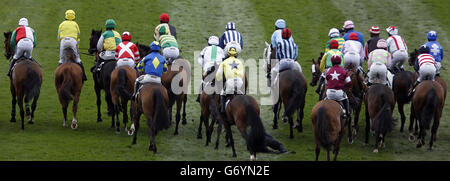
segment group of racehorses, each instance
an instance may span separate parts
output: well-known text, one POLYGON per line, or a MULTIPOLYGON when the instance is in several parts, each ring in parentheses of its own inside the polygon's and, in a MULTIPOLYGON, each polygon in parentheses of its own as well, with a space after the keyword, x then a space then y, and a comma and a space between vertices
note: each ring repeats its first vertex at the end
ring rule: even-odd
MULTIPOLYGON (((325 99, 324 93, 319 98, 319 102, 313 107, 311 115, 316 146, 316 161, 320 152, 320 147, 324 147, 327 151, 328 160, 330 160, 330 152, 332 147, 335 161, 338 154, 341 140, 347 130, 349 143, 353 143, 359 130, 358 121, 362 105, 364 101, 366 122, 365 143, 369 142, 369 131, 376 137, 374 152, 378 152, 379 146, 384 147, 386 134, 392 130, 396 119, 391 116, 396 102, 401 116, 401 132, 403 132, 405 117, 403 106, 411 101, 410 127, 410 141, 414 141, 416 135, 418 140, 417 148, 425 144, 424 139, 432 119, 434 120, 431 133, 430 150, 436 138, 436 134, 445 100, 447 87, 443 79, 437 76, 435 81, 427 80, 418 85, 413 98, 409 100, 407 96, 416 78, 417 74, 407 71, 403 71, 395 74, 392 89, 385 85, 377 84, 367 87, 364 81, 364 74, 358 69, 350 66, 349 71, 352 82, 352 87, 347 92, 353 114, 353 126, 351 116, 343 119, 341 107, 336 101, 325 99)), ((172 106, 176 103, 176 125, 174 135, 178 135, 178 128, 180 120, 186 125, 186 116, 187 88, 190 82, 190 63, 180 56, 168 65, 168 72, 161 77, 162 84, 150 83, 143 85, 135 99, 131 98, 134 91, 134 83, 139 74, 136 70, 128 66, 116 67, 116 60, 105 60, 102 64, 101 69, 97 70, 97 66, 92 68, 95 92, 97 97, 97 122, 101 122, 101 90, 105 90, 105 98, 108 110, 108 115, 112 117, 112 126, 118 134, 120 130, 119 112, 123 113, 124 131, 133 136, 132 144, 136 144, 140 116, 144 114, 149 130, 150 142, 149 149, 156 153, 155 135, 158 131, 169 128, 172 122, 172 106), (127 105, 129 101, 132 124, 128 130, 128 110, 127 105)), ((218 148, 220 135, 224 126, 227 145, 232 147, 233 156, 236 156, 231 126, 235 125, 246 142, 252 160, 256 158, 256 152, 268 152, 265 140, 266 133, 260 117, 260 107, 254 98, 248 95, 235 95, 227 105, 225 113, 219 113, 219 95, 206 89, 216 89, 215 81, 206 81, 200 98, 201 114, 197 137, 202 139, 202 125, 206 128, 206 146, 211 142, 211 136, 217 123, 217 138, 215 149, 218 148), (247 127, 252 127, 248 134, 247 127)), ((290 138, 294 137, 293 131, 295 127, 299 133, 303 131, 302 122, 304 115, 305 100, 307 89, 307 82, 305 76, 297 70, 290 69, 279 72, 279 88, 271 93, 280 95, 278 99, 273 103, 273 129, 277 129, 280 111, 284 106, 283 120, 288 122, 290 127, 290 138), (293 119, 294 113, 298 113, 295 125, 293 119)), ((37 62, 23 58, 15 64, 10 82, 12 101, 11 122, 15 122, 15 105, 18 100, 23 130, 25 113, 30 124, 34 124, 34 114, 42 83, 42 70, 37 62), (31 111, 28 103, 32 100, 31 111), (23 107, 25 101, 25 112, 23 107)), ((56 68, 55 75, 55 85, 63 111, 64 122, 62 126, 67 126, 67 109, 70 101, 73 100, 73 119, 71 125, 71 129, 77 129, 78 123, 76 116, 78 103, 83 84, 81 68, 73 61, 74 55, 70 49, 66 49, 64 54, 66 62, 56 68)), ((96 55, 96 62, 100 62, 96 46, 102 31, 92 30, 90 41, 89 54, 96 55)), ((275 56, 271 47, 267 46, 263 53, 268 73, 275 56)), ((312 79, 310 85, 315 86, 320 77, 319 62, 313 59, 312 79)), ((14 53, 9 44, 11 32, 5 32, 5 58, 10 59, 14 53)), ((141 55, 146 55, 151 52, 148 46, 136 43, 141 55)), ((409 62, 411 66, 418 55, 417 51, 411 53, 409 62)), ((321 59, 322 53, 317 60, 321 59)))

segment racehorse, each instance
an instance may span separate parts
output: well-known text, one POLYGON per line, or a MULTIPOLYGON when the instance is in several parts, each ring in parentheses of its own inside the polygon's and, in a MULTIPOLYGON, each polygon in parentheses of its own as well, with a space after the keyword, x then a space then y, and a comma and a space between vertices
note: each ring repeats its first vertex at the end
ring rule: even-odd
MULTIPOLYGON (((282 117, 287 117, 290 125, 290 138, 293 138, 293 130, 294 126, 293 119, 293 114, 296 110, 297 114, 297 125, 296 127, 299 132, 303 131, 302 125, 302 121, 304 116, 303 110, 305 105, 305 98, 307 90, 307 83, 306 79, 303 74, 296 70, 292 69, 288 69, 279 73, 278 83, 279 89, 279 98, 273 107, 274 116, 273 119, 273 129, 278 129, 278 119, 279 113, 281 109, 282 102, 284 106, 284 113, 282 117)), ((264 55, 266 70, 267 73, 271 71, 271 60, 274 60, 275 57, 273 52, 274 50, 266 41, 266 47, 264 51, 264 55)), ((274 92, 271 93, 274 94, 274 92)))
POLYGON ((408 97, 408 93, 409 91, 412 87, 416 79, 416 75, 413 73, 409 71, 403 71, 399 72, 394 75, 392 88, 394 93, 395 99, 398 105, 398 112, 400 113, 401 119, 401 125, 400 132, 403 132, 404 128, 404 125, 406 118, 404 111, 404 105, 410 102, 410 100, 408 97))
POLYGON ((77 108, 81 92, 83 85, 82 76, 82 70, 80 66, 74 62, 75 56, 72 49, 68 48, 64 49, 65 57, 65 62, 57 67, 55 74, 55 85, 59 98, 60 104, 62 105, 63 117, 64 117, 63 126, 66 127, 67 125, 67 109, 70 101, 73 100, 73 108, 72 106, 73 117, 71 127, 73 130, 77 129, 78 125, 77 117, 76 116, 77 112, 77 108))
MULTIPOLYGON (((114 115, 114 106, 112 102, 111 94, 110 90, 111 72, 115 69, 116 65, 116 60, 105 60, 105 61, 100 71, 94 70, 97 67, 95 66, 90 69, 93 73, 94 87, 97 99, 97 122, 102 122, 101 113, 101 90, 103 89, 105 92, 105 99, 107 104, 109 117, 114 115)), ((89 54, 93 54, 97 52, 97 44, 102 32, 101 31, 92 30, 90 39, 90 43, 89 54)), ((98 53, 97 53, 95 62, 97 63, 101 62, 98 53)), ((111 128, 115 128, 114 119, 112 120, 111 128)))
POLYGON ((376 139, 374 152, 377 153, 378 152, 378 148, 380 145, 384 149, 384 140, 387 133, 393 129, 395 120, 392 116, 393 110, 395 106, 395 100, 393 91, 388 87, 384 85, 380 84, 373 84, 368 90, 364 97, 366 121, 366 126, 365 143, 368 144, 369 142, 369 130, 374 131, 376 139))
MULTIPOLYGON (((198 130, 197 138, 201 139, 202 137, 201 131, 202 127, 202 123, 204 123, 206 131, 206 137, 207 137, 205 146, 208 146, 211 141, 211 135, 214 128, 214 125, 220 115, 219 110, 220 105, 219 104, 219 94, 214 93, 210 94, 209 94, 205 91, 203 91, 200 97, 201 112, 200 121, 199 127, 198 130), (210 125, 209 120, 210 116, 212 120, 210 125)), ((219 123, 218 133, 219 135, 222 129, 222 125, 223 124, 219 123)), ((215 149, 218 149, 218 142, 219 138, 218 136, 215 149)), ((205 89, 210 86, 204 86, 204 90, 205 89)))
MULTIPOLYGON (((419 55, 419 53, 417 49, 414 50, 414 51, 410 53, 409 59, 408 61, 410 66, 414 66, 416 60, 419 55)), ((441 85, 444 90, 444 100, 446 99, 447 89, 447 85, 445 81, 440 76, 436 76, 435 79, 435 81, 439 83, 440 85, 441 83, 441 85)))
MULTIPOLYGON (((114 117, 116 117, 116 132, 120 134, 120 128, 119 113, 122 112, 123 114, 124 131, 127 132, 128 115, 127 112, 127 105, 134 91, 134 83, 138 76, 136 70, 129 66, 124 65, 126 66, 122 66, 115 68, 111 74, 111 85, 110 90, 111 94, 112 102, 114 106, 114 112, 112 117, 114 123, 114 117)), ((133 109, 135 108, 132 103, 130 107, 130 115, 133 116, 133 109)))
MULTIPOLYGON (((12 105, 11 118, 10 122, 16 122, 15 116, 16 112, 16 104, 17 102, 20 110, 21 122, 21 129, 24 130, 24 114, 26 110, 26 115, 28 120, 28 124, 34 124, 34 114, 37 104, 38 99, 40 94, 40 90, 42 83, 42 71, 39 65, 34 61, 22 57, 17 60, 12 73, 10 80, 10 88, 12 96, 12 105), (29 102, 33 99, 30 112, 29 102), (23 107, 23 102, 25 102, 25 111, 23 107)), ((10 45, 10 41, 12 32, 4 33, 5 38, 4 42, 5 50, 4 56, 5 54, 6 59, 10 59, 14 55, 14 51, 10 45)))
POLYGON ((245 95, 235 95, 228 104, 226 108, 226 120, 223 120, 227 136, 230 140, 230 144, 232 148, 233 157, 237 157, 236 156, 233 137, 231 129, 231 125, 236 125, 237 128, 246 142, 248 151, 250 152, 250 160, 256 160, 256 152, 268 152, 265 142, 265 136, 266 134, 260 116, 260 109, 257 102, 253 97, 245 95), (247 128, 249 126, 251 127, 251 131, 247 134, 247 128))
POLYGON ((313 107, 311 115, 312 123, 313 124, 314 136, 316 147, 315 154, 316 152, 316 161, 318 161, 321 146, 325 148, 327 152, 327 160, 330 161, 330 152, 332 145, 334 148, 333 152, 334 154, 334 161, 336 161, 337 157, 340 147, 340 143, 345 131, 345 125, 349 124, 345 119, 341 119, 342 111, 339 104, 335 101, 327 99, 320 101, 313 107))
POLYGON ((418 148, 425 144, 424 138, 426 134, 426 130, 430 129, 430 124, 432 119, 434 120, 433 125, 431 132, 431 138, 429 144, 429 150, 433 150, 433 142, 436 141, 437 134, 437 130, 439 126, 441 116, 444 105, 444 91, 441 85, 435 81, 425 80, 416 87, 416 90, 412 99, 411 110, 411 120, 409 129, 410 133, 410 141, 414 140, 414 136, 412 132, 412 125, 415 120, 419 120, 420 129, 417 146, 418 148))
POLYGON ((359 124, 358 126, 359 117, 363 100, 364 96, 364 92, 366 92, 368 88, 364 82, 364 78, 359 68, 354 67, 352 63, 347 68, 351 78, 352 86, 350 90, 349 90, 347 94, 349 98, 350 106, 351 110, 348 111, 355 113, 353 114, 353 129, 354 127, 353 135, 351 130, 352 126, 351 122, 352 118, 351 116, 349 117, 348 130, 348 141, 351 145, 353 142, 353 136, 354 136, 356 136, 359 130, 359 124))
MULTIPOLYGON (((320 62, 324 54, 322 51, 316 61, 313 59, 312 60, 312 78, 310 84, 310 86, 316 86, 321 77, 322 73, 320 70, 320 62)), ((326 91, 323 90, 326 90, 326 85, 324 82, 322 85, 322 88, 320 88, 319 101, 325 98, 326 94, 326 91)))
MULTIPOLYGON (((186 115, 187 91, 188 85, 190 82, 190 63, 181 57, 178 57, 170 63, 168 63, 168 71, 162 75, 161 79, 162 83, 168 91, 169 99, 169 113, 170 117, 169 118, 172 123, 172 107, 176 101, 177 104, 176 109, 176 126, 175 130, 174 135, 178 135, 178 128, 181 116, 180 115, 180 111, 183 106, 182 120, 182 124, 185 125, 186 123, 186 115)), ((141 55, 145 56, 151 52, 150 47, 142 44, 136 43, 137 46, 141 55)))
POLYGON ((150 140, 149 151, 157 152, 157 149, 155 141, 155 137, 158 131, 169 128, 170 124, 168 111, 167 107, 169 102, 167 91, 161 84, 151 83, 147 83, 140 89, 137 98, 136 102, 137 106, 134 112, 133 123, 128 133, 132 136, 134 133, 132 144, 136 144, 137 136, 140 125, 139 123, 140 117, 142 113, 145 115, 147 122, 149 133, 150 140))

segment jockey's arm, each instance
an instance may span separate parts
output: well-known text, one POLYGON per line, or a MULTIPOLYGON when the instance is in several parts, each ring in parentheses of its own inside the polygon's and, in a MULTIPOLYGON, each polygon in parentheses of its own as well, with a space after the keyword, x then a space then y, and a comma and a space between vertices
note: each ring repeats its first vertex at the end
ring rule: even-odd
POLYGON ((17 45, 16 38, 16 31, 13 31, 13 32, 10 39, 10 45, 11 47, 15 52, 16 48, 16 43, 17 45))
POLYGON ((99 52, 103 50, 103 45, 104 41, 103 43, 104 39, 103 35, 101 36, 100 37, 97 43, 97 49, 99 52))
POLYGON ((327 53, 325 53, 322 58, 320 62, 320 71, 323 72, 325 71, 326 61, 327 57, 327 53))
POLYGON ((138 72, 142 72, 145 66, 145 65, 144 61, 145 57, 138 63, 136 69, 137 67, 138 72))
POLYGON ((33 36, 34 40, 33 44, 33 48, 36 47, 37 41, 36 37, 36 33, 37 32, 33 31, 33 36))
POLYGON ((167 73, 168 67, 166 63, 164 63, 163 66, 163 74, 167 73))
POLYGON ((216 73, 216 80, 218 81, 222 81, 223 79, 223 69, 224 63, 222 62, 219 66, 219 67, 216 73))

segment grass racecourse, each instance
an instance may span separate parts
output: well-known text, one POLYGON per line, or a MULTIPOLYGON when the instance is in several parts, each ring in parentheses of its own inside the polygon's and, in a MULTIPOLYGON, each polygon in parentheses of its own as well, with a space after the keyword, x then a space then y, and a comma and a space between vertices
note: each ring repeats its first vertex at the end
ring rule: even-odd
MULTIPOLYGON (((204 147, 205 137, 201 140, 196 138, 200 114, 200 105, 195 101, 196 95, 192 94, 188 96, 187 115, 188 125, 180 126, 179 135, 173 136, 174 126, 157 134, 158 155, 147 151, 149 141, 146 123, 138 134, 138 143, 130 148, 132 138, 123 132, 116 134, 110 127, 110 117, 106 116, 106 104, 103 99, 102 109, 103 123, 96 123, 96 107, 92 76, 90 72, 83 88, 78 110, 79 127, 76 131, 62 127, 62 112, 54 85, 54 72, 56 68, 59 54, 57 35, 57 27, 64 19, 64 12, 68 9, 76 10, 76 19, 81 30, 80 52, 87 53, 91 29, 104 29, 105 20, 111 18, 116 19, 118 32, 128 31, 132 33, 133 42, 149 44, 153 38, 154 27, 159 23, 159 15, 164 12, 169 12, 171 23, 177 27, 179 45, 184 57, 197 66, 194 52, 202 50, 207 43, 204 38, 212 35, 221 36, 228 21, 235 21, 237 29, 242 33, 244 40, 244 50, 240 57, 244 60, 251 59, 259 60, 262 56, 265 41, 270 41, 276 19, 281 18, 285 19, 299 47, 299 62, 309 83, 311 79, 311 59, 316 58, 325 46, 329 29, 333 27, 341 28, 345 20, 350 19, 354 21, 356 31, 363 32, 365 40, 369 38, 368 30, 373 24, 381 27, 383 38, 387 38, 386 28, 390 25, 396 25, 404 38, 410 51, 426 42, 426 33, 430 30, 436 30, 438 34, 438 41, 444 48, 444 56, 450 55, 450 18, 450 0, 367 0, 361 1, 339 0, 291 0, 287 1, 261 0, 242 1, 238 0, 219 1, 201 0, 190 1, 186 0, 169 1, 157 0, 66 1, 48 0, 19 0, 13 1, 1 0, 0 12, 0 32, 15 30, 18 20, 22 17, 27 17, 31 26, 37 31, 37 46, 33 52, 33 56, 42 66, 44 77, 40 96, 37 107, 34 125, 25 125, 25 131, 20 130, 20 118, 17 114, 18 123, 10 123, 11 99, 7 74, 8 61, 1 55, 0 63, 0 160, 45 160, 60 161, 83 160, 108 161, 155 160, 178 161, 248 160, 249 156, 244 141, 234 126, 232 127, 236 144, 237 158, 232 158, 231 148, 225 148, 223 138, 218 151, 211 146, 204 147)), ((386 148, 377 153, 372 153, 374 138, 370 137, 370 145, 363 144, 363 131, 352 145, 343 140, 338 160, 354 161, 365 160, 450 160, 450 106, 447 98, 440 124, 434 151, 429 151, 425 148, 416 149, 415 144, 408 142, 408 132, 400 133, 398 124, 393 132, 386 137, 386 148)), ((272 130, 272 115, 271 106, 261 106, 261 115, 266 131, 296 154, 258 154, 258 160, 289 161, 314 161, 315 148, 310 113, 318 98, 314 91, 316 87, 308 87, 303 133, 294 132, 295 139, 288 139, 289 131, 287 124, 280 124, 278 130, 272 130)), ((441 75, 449 84, 450 80, 448 58, 444 57, 441 75)), ((81 58, 87 70, 93 65, 94 57, 81 54, 81 58)), ((362 128, 366 125, 363 111, 359 121, 362 128)), ((408 104, 405 109, 408 126, 410 109, 408 104)), ((191 90, 198 90, 198 84, 191 83, 191 90)), ((326 153, 322 150, 320 160, 326 160, 326 153)), ((393 117, 400 119, 396 108, 393 117)), ((216 137, 214 132, 212 139, 214 143, 216 137)), ((425 138, 428 144, 430 134, 425 138)), ((5 47, 1 44, 2 54, 5 47)), ((411 71, 413 67, 405 66, 411 71)))

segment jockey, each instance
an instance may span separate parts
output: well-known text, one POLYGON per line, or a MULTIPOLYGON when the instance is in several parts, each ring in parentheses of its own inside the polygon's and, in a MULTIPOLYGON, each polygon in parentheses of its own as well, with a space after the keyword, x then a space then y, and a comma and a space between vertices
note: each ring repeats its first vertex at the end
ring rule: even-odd
POLYGON ((117 47, 115 51, 116 51, 116 59, 117 63, 116 67, 122 66, 123 65, 127 65, 135 69, 135 65, 139 62, 140 58, 140 54, 138 49, 136 45, 130 41, 132 37, 130 33, 126 31, 127 32, 123 32, 122 37, 122 41, 117 47))
POLYGON ((162 50, 162 54, 167 61, 169 63, 170 63, 179 56, 179 52, 178 45, 177 41, 175 37, 169 34, 168 29, 167 30, 164 26, 159 29, 159 31, 160 35, 158 41, 160 43, 162 50))
POLYGON ((377 75, 381 75, 380 76, 379 80, 381 84, 386 84, 387 86, 387 76, 388 72, 387 68, 391 63, 391 56, 389 52, 387 50, 387 45, 385 40, 384 39, 380 39, 377 44, 378 49, 374 50, 369 54, 368 65, 368 70, 369 70, 368 74, 369 80, 367 84, 367 86, 371 86, 377 77, 377 75))
MULTIPOLYGON (((282 41, 282 31, 285 27, 286 29, 286 24, 284 20, 282 19, 278 19, 275 23, 275 30, 272 35, 271 38, 271 46, 274 50, 275 49, 277 48, 277 44, 282 41)), ((293 37, 291 35, 290 40, 292 40, 293 42, 293 37)))
MULTIPOLYGON (((320 62, 320 70, 322 73, 321 77, 320 77, 318 86, 316 90, 316 94, 317 92, 320 96, 321 87, 326 77, 326 73, 329 68, 332 67, 331 57, 334 55, 337 55, 341 57, 341 60, 343 59, 343 56, 341 52, 338 48, 339 46, 339 44, 337 40, 331 40, 329 44, 330 50, 325 53, 322 58, 320 62)), ((340 66, 343 67, 344 67, 344 61, 342 61, 341 62, 340 66)))
POLYGON ((438 77, 440 73, 441 63, 441 62, 443 58, 443 50, 441 46, 437 41, 436 43, 437 36, 437 32, 435 31, 429 31, 427 34, 428 43, 423 44, 430 48, 430 54, 434 57, 436 64, 437 72, 436 70, 436 74, 438 77))
POLYGON ((101 59, 101 61, 106 60, 115 60, 115 51, 117 47, 121 42, 121 38, 120 34, 116 31, 114 30, 116 26, 116 22, 112 19, 108 19, 106 22, 106 30, 100 37, 97 44, 97 50, 102 53, 100 53, 99 56, 101 59))
POLYGON ((363 46, 364 45, 359 42, 358 41, 358 37, 357 33, 353 32, 349 34, 349 39, 344 42, 342 49, 342 53, 344 54, 345 66, 346 67, 347 67, 351 64, 353 64, 355 68, 362 69, 361 67, 362 63, 364 60, 364 53, 363 46))
POLYGON ((225 57, 223 49, 222 50, 219 46, 218 48, 219 42, 219 38, 216 36, 210 36, 208 40, 208 46, 204 48, 201 52, 199 57, 198 58, 198 62, 202 67, 203 71, 202 75, 202 80, 200 90, 198 96, 196 100, 198 102, 200 102, 200 96, 202 92, 205 77, 215 71, 216 66, 219 66, 225 57))
POLYGON ((34 30, 30 27, 28 25, 28 20, 25 18, 21 18, 18 23, 19 27, 14 30, 11 36, 10 43, 11 47, 14 51, 15 53, 12 60, 10 64, 9 70, 7 76, 11 77, 13 67, 16 62, 20 57, 24 56, 25 58, 33 60, 32 57, 32 53, 33 49, 36 45, 36 34, 34 30))
POLYGON ((403 63, 408 59, 408 55, 406 43, 402 37, 398 35, 398 30, 395 26, 391 26, 386 29, 390 37, 386 40, 388 49, 392 56, 392 62, 391 66, 387 67, 395 74, 398 70, 403 70, 403 63))
POLYGON ((435 76, 437 71, 436 62, 434 58, 430 53, 430 49, 427 45, 422 45, 419 50, 419 55, 415 63, 415 68, 419 75, 417 80, 414 84, 412 89, 413 90, 409 92, 408 97, 411 99, 415 91, 415 87, 423 80, 427 78, 434 81, 435 76))
MULTIPOLYGON (((285 27, 282 31, 282 38, 283 38, 281 42, 278 42, 276 54, 276 59, 279 60, 279 63, 271 69, 271 74, 276 76, 277 77, 278 77, 278 73, 284 70, 291 69, 291 68, 296 70, 300 72, 302 72, 302 70, 300 64, 296 61, 298 56, 298 48, 293 39, 290 39, 291 35, 291 33, 290 29, 286 28, 285 27)), ((276 78, 274 82, 275 83, 276 81, 277 83, 276 78)))
POLYGON ((341 56, 337 55, 333 55, 331 58, 331 61, 333 65, 326 73, 327 86, 326 97, 328 99, 334 100, 336 101, 343 107, 344 111, 344 119, 349 116, 349 103, 348 98, 346 94, 343 90, 345 88, 350 88, 351 86, 351 79, 348 73, 345 69, 340 66, 341 62, 341 56))
POLYGON ((58 31, 58 38, 60 42, 60 54, 59 65, 63 63, 64 53, 64 49, 67 48, 71 48, 75 56, 75 60, 78 65, 82 68, 83 76, 83 81, 87 80, 85 73, 84 67, 81 61, 80 56, 78 52, 78 46, 80 42, 80 30, 78 24, 74 21, 75 17, 75 12, 72 10, 67 10, 65 13, 65 18, 66 20, 62 22, 59 26, 58 31))
POLYGON ((346 20, 348 21, 345 21, 343 28, 344 28, 344 32, 346 32, 346 33, 343 37, 346 42, 349 38, 350 33, 355 32, 358 36, 358 41, 362 44, 360 45, 364 46, 363 34, 359 32, 354 31, 354 23, 350 20, 346 20))
POLYGON ((377 49, 377 43, 381 38, 379 37, 380 33, 380 28, 377 26, 372 26, 370 30, 369 28, 370 36, 371 38, 367 41, 365 45, 364 44, 365 59, 368 60, 369 56, 369 55, 373 50, 377 49))
POLYGON ((133 97, 135 99, 138 92, 138 90, 141 84, 152 82, 152 83, 156 83, 161 84, 161 78, 162 74, 167 72, 167 66, 165 62, 165 58, 164 57, 160 55, 159 51, 161 48, 159 42, 155 41, 150 44, 151 53, 146 56, 138 63, 137 68, 138 72, 143 72, 144 74, 137 78, 135 84, 134 92, 133 97))
POLYGON ((338 50, 341 51, 341 49, 345 41, 342 37, 339 36, 340 34, 338 29, 337 28, 334 28, 330 29, 328 36, 330 37, 330 38, 327 43, 326 45, 325 52, 329 51, 330 49, 329 43, 333 40, 337 40, 339 44, 338 50))
POLYGON ((245 69, 243 64, 240 60, 236 58, 240 52, 240 47, 237 43, 231 46, 227 50, 229 57, 220 64, 218 69, 216 73, 216 81, 221 81, 225 82, 224 87, 220 94, 220 100, 221 110, 220 108, 221 113, 225 113, 226 101, 229 95, 241 94, 245 94, 244 86, 245 69))
POLYGON ((169 15, 166 13, 162 13, 160 16, 160 24, 155 28, 154 35, 154 40, 157 41, 159 40, 160 32, 161 27, 165 27, 166 30, 168 35, 171 35, 175 37, 175 39, 177 38, 176 33, 176 29, 173 25, 169 24, 169 19, 170 21, 169 15))
POLYGON ((234 41, 240 44, 240 49, 243 49, 243 40, 241 34, 237 31, 236 30, 235 23, 230 21, 231 22, 228 22, 226 26, 226 30, 220 38, 219 41, 219 47, 222 47, 220 48, 225 49, 225 46, 230 42, 234 41))

